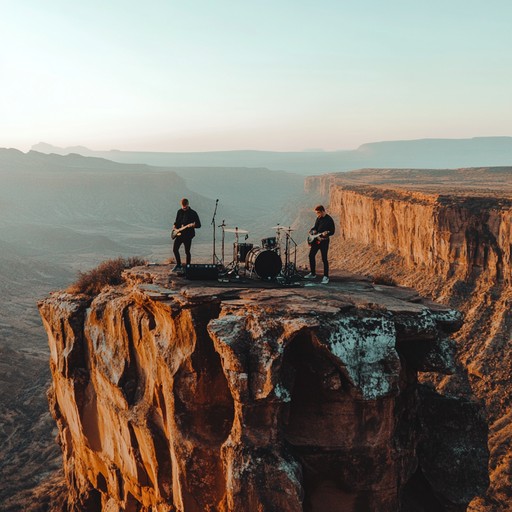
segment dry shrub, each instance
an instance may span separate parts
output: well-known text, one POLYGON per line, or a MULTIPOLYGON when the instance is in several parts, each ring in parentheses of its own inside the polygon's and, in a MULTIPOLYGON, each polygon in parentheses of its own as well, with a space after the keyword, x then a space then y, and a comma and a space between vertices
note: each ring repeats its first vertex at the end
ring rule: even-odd
POLYGON ((107 260, 101 263, 97 267, 85 272, 79 272, 77 281, 68 288, 68 291, 72 293, 81 293, 92 296, 99 294, 103 287, 107 285, 117 285, 123 283, 122 272, 127 269, 147 263, 142 258, 136 257, 124 258, 120 257, 116 259, 107 260))
POLYGON ((389 286, 397 286, 397 283, 395 279, 389 275, 385 274, 377 274, 373 276, 372 277, 372 282, 375 284, 389 286))

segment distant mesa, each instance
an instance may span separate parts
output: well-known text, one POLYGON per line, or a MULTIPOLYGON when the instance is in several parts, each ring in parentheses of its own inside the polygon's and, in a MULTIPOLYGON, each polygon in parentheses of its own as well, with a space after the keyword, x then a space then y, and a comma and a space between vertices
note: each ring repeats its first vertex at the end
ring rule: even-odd
POLYGON ((33 145, 31 149, 38 152, 50 154, 52 153, 62 155, 67 155, 71 153, 75 153, 87 156, 93 155, 94 151, 84 146, 73 146, 64 148, 56 146, 44 142, 40 142, 37 144, 33 145))
POLYGON ((109 151, 96 151, 80 146, 61 148, 42 142, 33 146, 34 150, 46 153, 67 154, 71 152, 110 159, 120 163, 145 163, 151 165, 173 167, 254 167, 293 172, 305 175, 314 175, 329 172, 343 172, 356 169, 377 167, 400 168, 426 168, 430 169, 509 165, 512 160, 512 137, 500 136, 498 137, 479 137, 464 139, 427 139, 388 141, 366 143, 353 150, 327 151, 315 148, 302 151, 289 152, 242 150, 236 151, 184 152, 154 152, 113 150, 109 151))

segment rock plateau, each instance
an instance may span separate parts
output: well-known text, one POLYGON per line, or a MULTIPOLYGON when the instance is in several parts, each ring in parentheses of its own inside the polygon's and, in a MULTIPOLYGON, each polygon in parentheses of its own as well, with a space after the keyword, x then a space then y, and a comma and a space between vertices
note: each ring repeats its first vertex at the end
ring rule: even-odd
POLYGON ((451 335, 462 327, 459 312, 422 298, 410 289, 382 286, 339 275, 326 287, 274 288, 252 283, 232 285, 169 281, 168 266, 148 266, 126 271, 126 285, 104 289, 96 298, 57 292, 38 304, 50 343, 53 384, 50 393, 51 410, 58 427, 69 491, 66 509, 94 511, 317 511, 461 511, 487 487, 487 429, 479 404, 470 398, 417 382, 420 375, 453 374, 456 370, 455 345, 451 335))

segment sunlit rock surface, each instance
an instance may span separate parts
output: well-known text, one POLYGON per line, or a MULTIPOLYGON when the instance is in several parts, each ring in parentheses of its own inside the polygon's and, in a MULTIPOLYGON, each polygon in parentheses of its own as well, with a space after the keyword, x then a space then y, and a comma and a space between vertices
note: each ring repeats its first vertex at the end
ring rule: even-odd
POLYGON ((422 299, 410 289, 372 285, 368 282, 335 275, 330 284, 295 288, 274 288, 253 284, 225 285, 169 280, 169 266, 150 266, 128 270, 126 287, 110 288, 93 299, 56 293, 40 303, 40 311, 49 338, 52 370, 51 411, 58 424, 69 490, 68 509, 93 511, 148 510, 196 512, 211 511, 383 511, 464 510, 470 500, 487 489, 487 428, 477 402, 418 385, 418 372, 454 373, 454 344, 449 335, 461 327, 460 313, 422 299))
MULTIPOLYGON (((464 325, 455 335, 458 365, 468 374, 471 391, 485 402, 487 419, 490 429, 489 439, 490 457, 489 471, 491 484, 487 493, 470 504, 470 512, 501 512, 510 510, 512 501, 512 397, 510 379, 512 364, 511 336, 512 328, 512 177, 512 166, 462 169, 370 169, 311 178, 307 181, 308 189, 323 194, 338 228, 338 237, 333 243, 331 262, 333 266, 361 274, 376 276, 415 288, 423 295, 460 310, 464 315, 464 325)), ((436 383, 438 389, 462 391, 460 383, 469 380, 458 375, 444 378, 434 374, 420 377, 436 383)))

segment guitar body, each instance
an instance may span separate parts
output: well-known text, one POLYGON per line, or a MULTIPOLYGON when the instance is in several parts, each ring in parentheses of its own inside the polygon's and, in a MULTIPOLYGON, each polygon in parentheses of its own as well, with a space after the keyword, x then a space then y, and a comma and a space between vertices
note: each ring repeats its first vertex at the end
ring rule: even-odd
POLYGON ((312 235, 308 235, 307 240, 309 246, 311 246, 315 244, 320 244, 323 240, 327 239, 323 237, 323 233, 319 233, 319 234, 312 235))
POLYGON ((179 236, 181 236, 182 232, 183 231, 188 228, 196 226, 195 225, 195 223, 191 223, 178 229, 173 228, 171 232, 171 239, 173 240, 177 238, 179 236))
POLYGON ((323 242, 325 240, 329 240, 329 232, 327 231, 322 232, 324 233, 318 233, 315 235, 308 234, 308 243, 310 247, 315 244, 319 244, 323 242))

